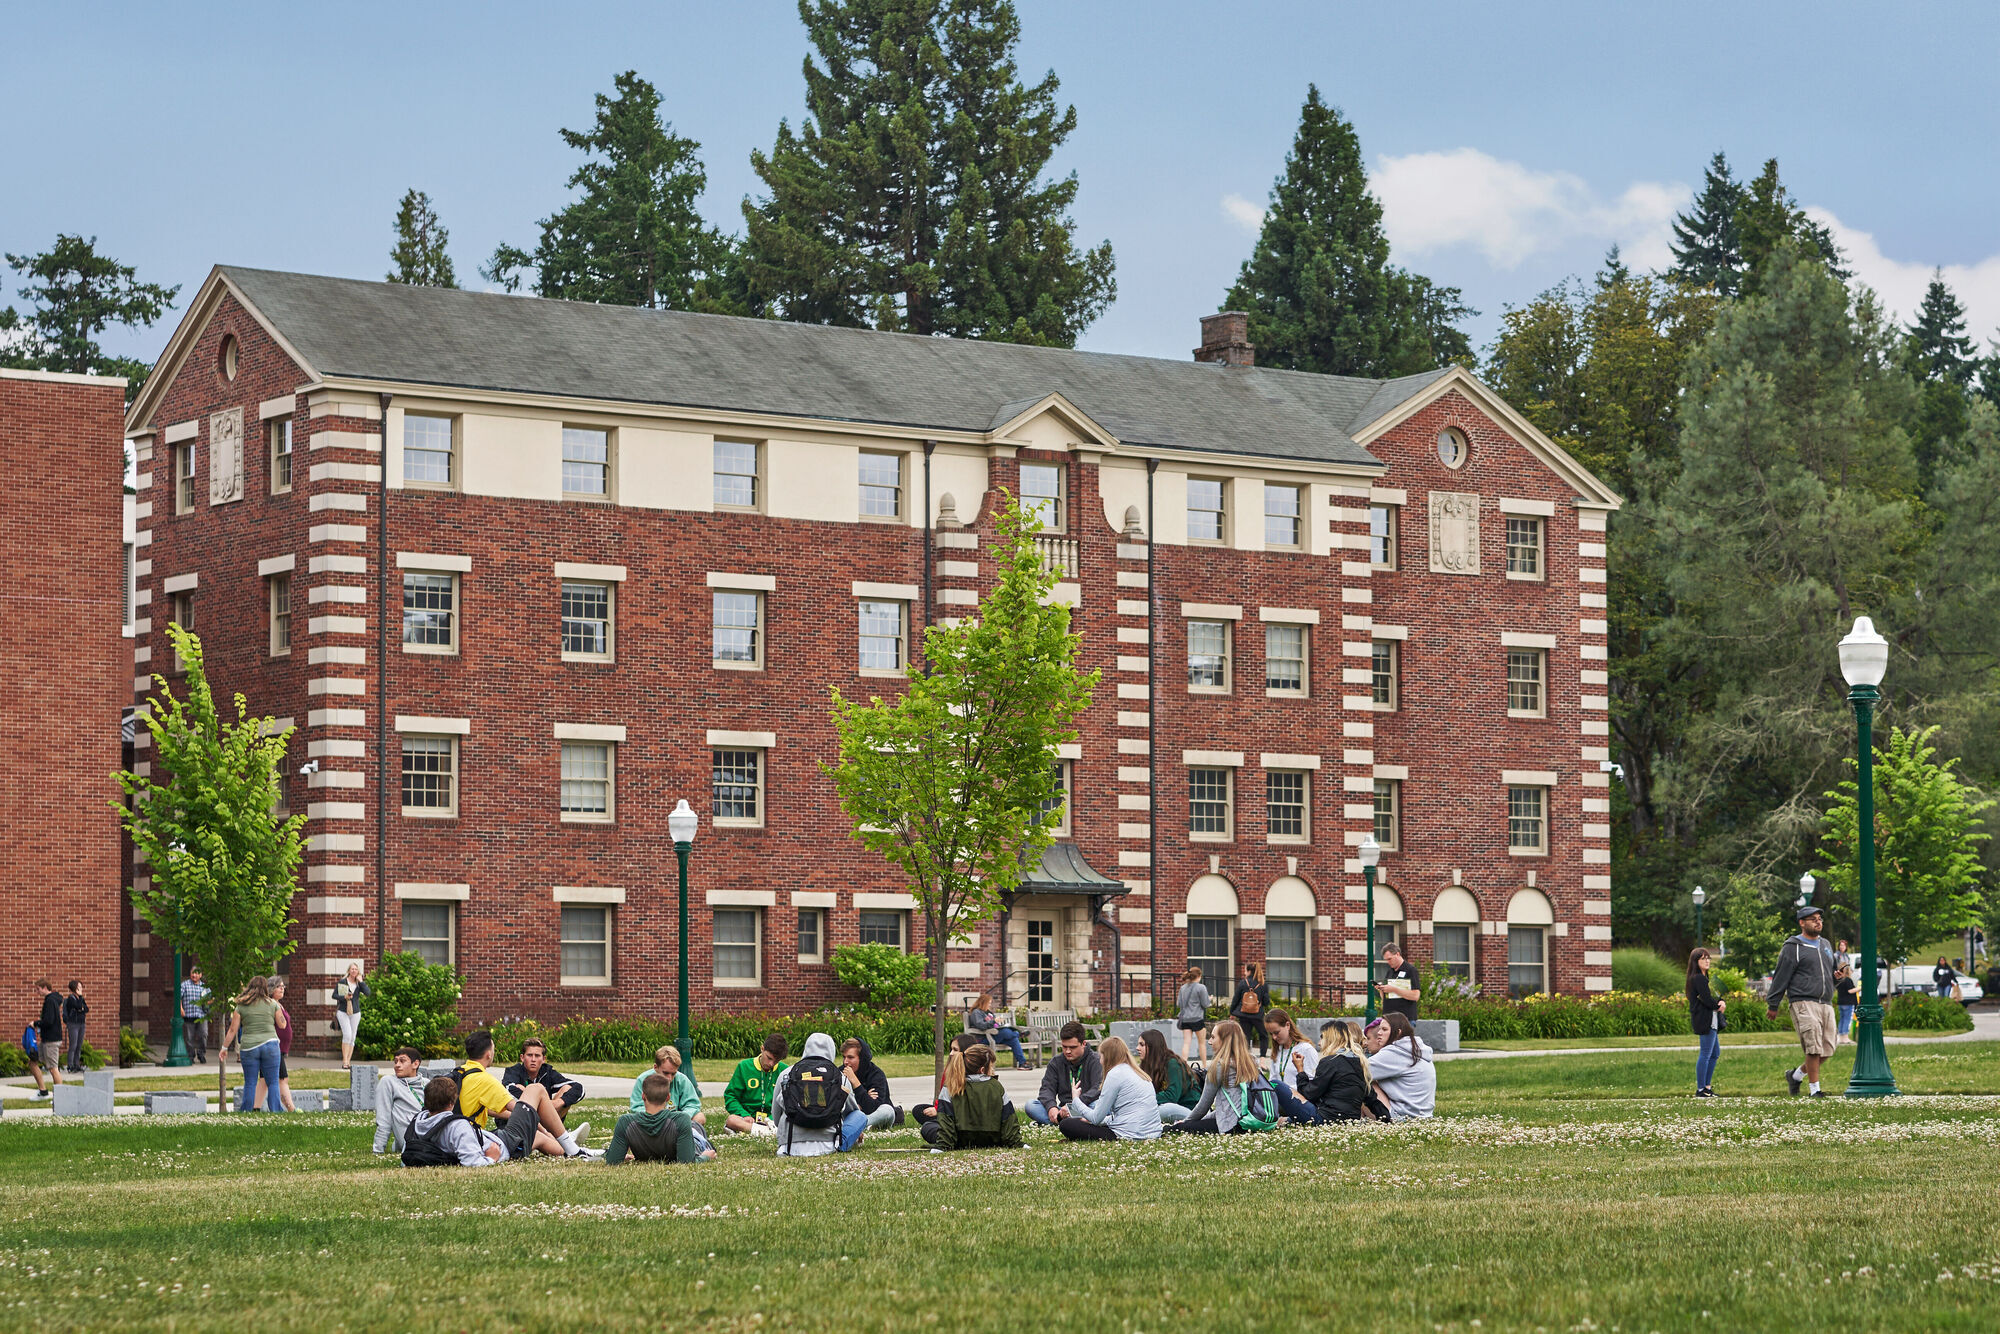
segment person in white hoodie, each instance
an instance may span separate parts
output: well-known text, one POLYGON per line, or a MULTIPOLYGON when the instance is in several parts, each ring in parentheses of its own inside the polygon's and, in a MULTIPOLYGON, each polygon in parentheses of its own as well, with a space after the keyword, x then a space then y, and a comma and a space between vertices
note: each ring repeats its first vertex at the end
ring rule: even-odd
POLYGON ((1273 1049, 1268 1070, 1270 1081, 1275 1085, 1281 1083, 1296 1093, 1302 1080, 1316 1073, 1320 1053, 1299 1031, 1288 1011, 1280 1008, 1269 1011, 1263 1024, 1273 1049), (1294 1061, 1295 1052, 1301 1059, 1294 1061))
POLYGON ((393 1058, 393 1073, 381 1076, 375 1094, 376 1129, 372 1152, 379 1155, 392 1150, 399 1155, 403 1151, 410 1125, 424 1109, 425 1082, 420 1076, 421 1057, 415 1048, 406 1046, 398 1049, 393 1058))
POLYGON ((1097 1049, 1104 1073, 1101 1091, 1095 1104, 1084 1103, 1080 1097, 1073 1099, 1067 1108, 1057 1108, 1053 1114, 1061 1134, 1070 1140, 1157 1139, 1163 1134, 1156 1093, 1151 1081, 1133 1063, 1127 1045, 1118 1037, 1107 1037, 1097 1049))
POLYGON ((1436 1072, 1432 1049, 1417 1037, 1408 1018, 1393 1012, 1370 1023, 1365 1036, 1369 1051, 1368 1066, 1377 1092, 1389 1108, 1392 1122, 1430 1118, 1435 1110, 1436 1072))
POLYGON ((778 1156, 816 1156, 849 1151, 859 1143, 869 1123, 839 1076, 833 1039, 823 1032, 814 1032, 807 1038, 800 1061, 780 1072, 772 1089, 772 1110, 778 1156), (802 1069, 808 1077, 831 1078, 831 1086, 845 1102, 840 1121, 823 1129, 791 1123, 784 1108, 789 1083, 799 1077, 802 1069), (824 1063, 824 1071, 812 1062, 816 1060, 824 1063))

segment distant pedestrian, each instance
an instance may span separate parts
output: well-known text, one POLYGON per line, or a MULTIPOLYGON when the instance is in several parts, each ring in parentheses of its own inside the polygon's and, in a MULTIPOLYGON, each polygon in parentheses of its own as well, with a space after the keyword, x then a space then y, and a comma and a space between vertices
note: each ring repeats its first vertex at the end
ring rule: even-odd
POLYGON ((86 1020, 89 1008, 78 979, 71 979, 68 985, 68 993, 62 1001, 63 1024, 68 1057, 65 1068, 70 1073, 82 1073, 84 1069, 82 1051, 84 1044, 86 1020))
POLYGON ((1726 1003, 1713 995, 1710 977, 1712 954, 1706 947, 1698 947, 1690 954, 1685 991, 1689 1003, 1691 1029, 1699 1039, 1696 1073, 1697 1087, 1695 1096, 1705 1098, 1717 1097, 1712 1088, 1713 1075, 1719 1056, 1719 1040, 1726 1003))
POLYGON ((277 1097, 285 1112, 295 1112, 296 1108, 289 1086, 288 1053, 292 1044, 293 1032, 289 1011, 283 1003, 286 989, 285 979, 277 974, 267 978, 267 987, 273 1002, 277 1004, 276 1027, 279 1039, 279 1052, 277 1072, 277 1097))
POLYGON ((61 1083, 62 999, 45 977, 35 983, 39 999, 38 1017, 24 1031, 23 1048, 37 1085, 37 1097, 50 1097, 50 1087, 61 1083), (52 1084, 45 1084, 43 1078, 45 1069, 52 1084))
POLYGON ((1852 970, 1844 957, 1836 969, 1835 983, 1838 1014, 1836 1039, 1852 1039, 1852 1023, 1859 992, 1852 975, 1852 970))
POLYGON ((1268 1055, 1268 1040, 1263 1022, 1270 1005, 1269 989, 1260 966, 1252 961, 1243 964, 1243 975, 1236 986, 1230 1008, 1230 1017, 1236 1021, 1246 1040, 1254 1044, 1259 1058, 1268 1055))
POLYGON ((1416 970, 1407 962, 1398 944, 1391 940, 1381 950, 1381 959, 1386 966, 1383 979, 1376 985, 1382 1000, 1382 1013, 1400 1013, 1413 1022, 1419 1017, 1420 983, 1416 970))
POLYGON ((1834 971, 1837 966, 1833 950, 1823 938, 1824 921, 1822 910, 1809 904, 1798 907, 1799 933, 1785 940, 1766 991, 1768 1017, 1775 1019, 1781 1001, 1790 1003, 1793 1024, 1802 1046, 1803 1064, 1787 1072, 1786 1079, 1792 1096, 1798 1096, 1803 1085, 1809 1085, 1810 1097, 1825 1096, 1818 1081, 1822 1062, 1833 1053, 1836 1045, 1836 1027, 1834 971))
POLYGON ((1176 1026, 1181 1034, 1181 1056, 1184 1061, 1189 1057, 1190 1041, 1195 1048, 1194 1057, 1205 1061, 1210 1053, 1207 1012, 1212 1000, 1209 990, 1204 984, 1202 969, 1190 964, 1184 972, 1178 992, 1176 1026))
POLYGON ((372 995, 372 990, 363 979, 361 966, 357 961, 349 964, 345 976, 336 983, 331 992, 340 1036, 342 1070, 350 1069, 360 1015, 360 1002, 372 995))
POLYGON ((237 997, 221 1043, 221 1050, 226 1053, 232 1045, 237 1047, 243 1078, 238 1110, 247 1113, 255 1108, 260 1080, 268 1087, 263 1110, 276 1113, 282 1109, 278 1100, 278 1073, 281 1055, 277 1026, 278 1004, 271 999, 266 979, 255 975, 237 997))
POLYGON ((210 1025, 208 1014, 211 994, 203 981, 203 971, 198 964, 191 967, 188 977, 180 984, 179 1003, 184 1038, 195 1064, 206 1064, 210 1025))
POLYGON ((1942 999, 1954 999, 1953 993, 1957 985, 1958 974, 1945 957, 1940 956, 1933 971, 1933 978, 1937 996, 1942 999))

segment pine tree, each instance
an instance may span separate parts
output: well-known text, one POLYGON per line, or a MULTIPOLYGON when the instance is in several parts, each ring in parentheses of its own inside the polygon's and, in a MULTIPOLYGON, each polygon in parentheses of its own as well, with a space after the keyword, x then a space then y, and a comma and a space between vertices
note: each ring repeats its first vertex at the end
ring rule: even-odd
POLYGON ((1737 226, 1741 242, 1744 274, 1739 291, 1754 291, 1765 263, 1779 243, 1789 238, 1797 242, 1802 253, 1817 259, 1833 277, 1843 282, 1852 276, 1828 228, 1808 218, 1780 179, 1778 160, 1772 157, 1745 190, 1737 214, 1737 226))
POLYGON ((797 131, 782 121, 771 153, 753 153, 752 164, 770 194, 746 203, 745 283, 760 310, 792 320, 1070 347, 1116 295, 1111 246, 1079 251, 1070 214, 1078 178, 1042 179, 1050 159, 1076 127, 1075 109, 1056 105, 1059 82, 1052 71, 1031 87, 1020 82, 1014 56, 1020 25, 1010 0, 800 0, 799 11, 819 59, 805 60, 807 115, 797 131))
POLYGON ((170 308, 180 288, 138 282, 135 268, 95 252, 96 239, 60 233, 50 251, 32 255, 5 255, 8 266, 33 281, 20 287, 20 295, 36 305, 24 313, 10 306, 0 310, 0 365, 16 368, 127 377, 127 401, 137 394, 151 370, 150 362, 105 354, 96 337, 113 323, 129 328, 151 327, 170 308))
POLYGON ((1965 316, 1963 308, 1943 280, 1941 271, 1935 271, 1907 338, 1904 361, 1919 387, 1919 405, 1911 428, 1921 487, 1929 489, 1939 456, 1968 430, 1972 384, 1982 367, 1972 339, 1965 334, 1965 316))
POLYGON ((581 196, 539 224, 542 233, 533 253, 503 243, 480 273, 512 292, 532 269, 534 291, 543 297, 668 309, 712 309, 726 304, 718 290, 729 263, 727 241, 703 220, 695 204, 707 182, 697 142, 675 134, 659 115, 661 96, 650 83, 631 70, 615 76, 615 96, 596 95, 596 121, 589 131, 560 130, 563 141, 588 156, 567 181, 581 196))
POLYGON ((457 289, 454 267, 447 251, 448 232, 440 222, 427 193, 411 188, 402 199, 395 222, 396 242, 391 253, 393 268, 385 277, 391 283, 457 289))
POLYGON ((1734 294, 1744 265, 1737 216, 1746 192, 1733 176, 1724 152, 1717 150, 1706 169, 1702 188, 1689 210, 1674 219, 1672 251, 1676 261, 1670 272, 1680 280, 1695 287, 1710 287, 1726 296, 1734 294))
POLYGON ((1469 359, 1471 348, 1456 322, 1476 313, 1465 306, 1458 291, 1392 266, 1379 203, 1370 191, 1358 136, 1351 124, 1310 85, 1293 147, 1274 186, 1259 239, 1221 307, 1246 311, 1259 365, 1341 375, 1397 376, 1469 359))

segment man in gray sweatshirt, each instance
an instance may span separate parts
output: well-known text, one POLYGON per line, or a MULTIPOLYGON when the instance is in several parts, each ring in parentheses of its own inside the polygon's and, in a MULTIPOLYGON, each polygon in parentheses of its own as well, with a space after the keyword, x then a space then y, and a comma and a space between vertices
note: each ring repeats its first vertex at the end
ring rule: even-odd
POLYGON ((1780 1003, 1788 1001, 1803 1053, 1803 1065, 1786 1072, 1790 1094, 1798 1096, 1802 1083, 1809 1083, 1811 1097, 1824 1097, 1818 1078, 1822 1061, 1833 1053, 1837 1040, 1837 1022, 1834 1008, 1836 956, 1823 937, 1824 921, 1821 909, 1807 903, 1798 908, 1800 932, 1784 942, 1766 992, 1768 1017, 1775 1019, 1780 1003))
POLYGON ((375 1095, 376 1127, 373 1150, 378 1155, 387 1152, 402 1153, 411 1124, 424 1109, 425 1081, 420 1077, 421 1056, 414 1048, 406 1046, 397 1050, 393 1058, 393 1073, 381 1077, 375 1095))

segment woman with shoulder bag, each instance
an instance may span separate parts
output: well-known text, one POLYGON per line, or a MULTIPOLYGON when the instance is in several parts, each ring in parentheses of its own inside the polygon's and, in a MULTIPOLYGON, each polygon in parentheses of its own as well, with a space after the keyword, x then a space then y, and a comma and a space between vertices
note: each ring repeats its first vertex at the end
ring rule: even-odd
POLYGON ((1719 1055, 1719 1040, 1726 1003, 1713 995, 1709 974, 1712 966, 1711 952, 1706 947, 1698 947, 1691 952, 1686 982, 1686 993, 1689 1003, 1691 1029, 1699 1040, 1697 1064, 1697 1097, 1710 1098, 1717 1096, 1712 1089, 1712 1078, 1719 1055))
POLYGON ((1265 1014, 1269 1009, 1269 989, 1259 965, 1247 961, 1243 967, 1243 977, 1238 983, 1231 1002, 1231 1018, 1236 1021, 1246 1041, 1253 1043, 1260 1058, 1268 1055, 1268 1037, 1264 1025, 1265 1014))
POLYGON ((363 979, 359 962, 349 965, 344 977, 335 983, 332 994, 341 1039, 342 1069, 349 1070, 357 1035, 361 1000, 372 995, 372 990, 363 979))

